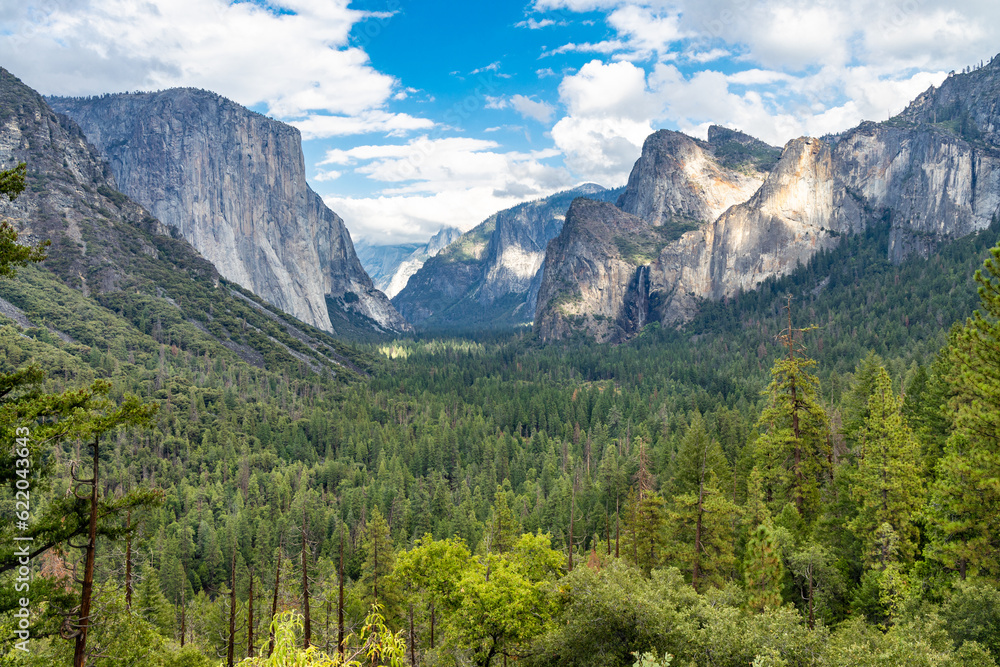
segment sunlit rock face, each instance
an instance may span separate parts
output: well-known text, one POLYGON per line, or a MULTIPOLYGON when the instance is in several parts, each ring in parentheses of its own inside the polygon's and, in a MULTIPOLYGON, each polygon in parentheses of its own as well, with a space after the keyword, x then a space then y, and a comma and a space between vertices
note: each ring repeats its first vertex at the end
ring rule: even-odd
POLYGON ((627 218, 598 207, 579 207, 547 252, 536 314, 536 326, 543 339, 559 339, 581 332, 602 341, 622 341, 634 335, 648 322, 679 324, 693 317, 701 299, 720 299, 754 288, 769 277, 785 275, 846 234, 857 233, 869 225, 890 225, 888 257, 896 262, 913 253, 929 255, 943 242, 985 228, 1000 216, 1000 126, 996 101, 1000 93, 1000 56, 981 69, 952 77, 918 97, 901 115, 880 124, 867 122, 843 134, 822 139, 800 138, 788 143, 775 163, 766 144, 729 129, 713 128, 706 143, 674 132, 661 131, 649 136, 618 205, 627 218))

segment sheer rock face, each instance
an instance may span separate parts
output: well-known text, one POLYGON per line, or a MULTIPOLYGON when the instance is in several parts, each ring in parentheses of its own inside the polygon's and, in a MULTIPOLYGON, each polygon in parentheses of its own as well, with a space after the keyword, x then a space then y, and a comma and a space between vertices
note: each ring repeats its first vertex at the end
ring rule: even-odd
MULTIPOLYGON (((545 339, 567 338, 575 330, 584 330, 601 342, 620 342, 639 329, 646 321, 630 321, 629 304, 634 301, 637 293, 648 293, 648 286, 642 282, 642 267, 627 255, 620 241, 631 236, 641 236, 650 232, 650 226, 647 222, 608 203, 579 198, 573 201, 567 213, 565 224, 560 234, 548 246, 545 259, 546 267, 539 290, 536 325, 545 339)), ((643 308, 640 317, 649 309, 643 308)))
MULTIPOLYGON (((693 317, 700 299, 720 299, 755 287, 768 277, 787 274, 821 249, 835 245, 838 235, 857 232, 870 224, 891 224, 889 258, 896 262, 913 253, 930 254, 941 242, 985 228, 1000 214, 1000 128, 996 99, 1000 92, 1000 56, 984 68, 948 78, 941 87, 924 93, 899 116, 881 124, 867 123, 827 141, 804 138, 791 141, 755 193, 752 171, 741 169, 744 180, 728 177, 732 154, 766 157, 766 145, 742 134, 714 127, 707 144, 672 132, 656 132, 647 141, 618 205, 651 227, 701 220, 700 226, 664 243, 655 257, 633 257, 632 277, 626 279, 620 248, 651 240, 649 230, 623 232, 615 245, 596 240, 589 232, 614 218, 611 212, 580 208, 579 217, 550 245, 535 322, 543 339, 562 338, 580 330, 600 340, 623 340, 637 333, 645 322, 681 323, 693 317)), ((635 226, 634 221, 619 226, 623 231, 635 226)))
POLYGON ((776 167, 762 186, 748 201, 733 207, 715 221, 685 235, 676 242, 665 247, 650 269, 650 288, 657 307, 656 320, 666 323, 682 322, 693 317, 700 298, 718 299, 753 288, 768 277, 786 274, 821 249, 830 247, 837 242, 832 235, 860 230, 863 225, 863 207, 837 178, 829 145, 817 139, 797 139, 789 143, 776 167))
MULTIPOLYGON (((658 225, 610 207, 573 206, 573 224, 568 220, 560 237, 550 245, 539 300, 538 326, 544 339, 561 338, 581 328, 600 341, 619 342, 637 333, 650 320, 676 324, 692 317, 701 298, 721 298, 752 287, 770 276, 786 273, 820 249, 834 244, 831 232, 841 233, 861 229, 862 211, 856 199, 836 184, 830 148, 820 140, 802 139, 790 142, 774 170, 760 188, 745 202, 729 207, 719 218, 664 244, 644 263, 641 256, 627 259, 621 248, 657 242, 658 225)), ((694 158, 706 162, 703 152, 694 158)))
POLYGON ((891 260, 898 261, 915 252, 927 256, 941 241, 962 236, 987 227, 1000 208, 1000 148, 982 144, 971 144, 960 137, 932 125, 898 127, 866 123, 846 135, 834 149, 839 174, 844 184, 863 199, 876 218, 890 218, 892 227, 888 252, 891 260))
POLYGON ((980 142, 1000 147, 1000 54, 984 66, 961 74, 952 74, 938 87, 932 87, 920 95, 898 117, 911 123, 932 124, 955 133, 972 142, 980 142))
MULTIPOLYGON (((132 277, 136 255, 158 257, 158 252, 147 235, 169 236, 169 230, 139 205, 118 194, 113 174, 76 124, 52 111, 41 96, 4 69, 0 68, 0 168, 10 168, 21 162, 27 163, 27 189, 11 203, 6 196, 0 197, 0 218, 10 222, 19 233, 19 244, 34 244, 43 240, 51 241, 45 267, 71 286, 87 295, 113 292, 135 286, 132 277)), ((176 258, 181 265, 190 260, 191 272, 217 283, 218 276, 213 267, 188 248, 189 255, 176 258)))
POLYGON ((546 246, 562 230, 568 206, 575 197, 584 196, 598 198, 612 196, 613 192, 593 184, 587 184, 572 190, 500 211, 460 237, 436 256, 429 259, 409 279, 406 285, 393 299, 393 303, 414 325, 428 327, 468 327, 487 328, 531 322, 534 316, 546 246))
POLYGON ((746 201, 763 183, 763 175, 753 170, 743 173, 724 168, 715 158, 709 145, 677 132, 662 130, 649 136, 644 143, 641 156, 632 169, 626 189, 617 203, 622 210, 657 225, 678 221, 701 223, 714 221, 731 206, 746 201))
POLYGON ((404 331, 408 325, 362 269, 344 222, 307 185, 299 132, 294 128, 251 111, 213 93, 191 89, 174 89, 156 93, 125 94, 86 99, 55 98, 49 101, 55 110, 71 117, 108 160, 120 189, 178 231, 227 278, 246 287, 281 309, 318 328, 333 332, 341 320, 366 323, 375 330, 404 331))

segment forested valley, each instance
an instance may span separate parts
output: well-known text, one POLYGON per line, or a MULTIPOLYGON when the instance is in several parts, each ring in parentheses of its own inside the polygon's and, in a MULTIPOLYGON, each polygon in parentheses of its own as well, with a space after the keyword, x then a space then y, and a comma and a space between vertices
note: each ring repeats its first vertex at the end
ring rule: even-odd
POLYGON ((11 443, 31 424, 30 472, 19 475, 10 449, 4 451, 2 510, 14 516, 19 480, 30 480, 33 549, 31 653, 14 650, 20 626, 15 525, 1 530, 0 652, 9 665, 71 665, 79 631, 81 587, 91 585, 86 664, 99 665, 447 665, 996 665, 1000 650, 1000 223, 895 266, 885 259, 888 229, 872 227, 784 277, 721 303, 705 303, 698 318, 677 330, 651 325, 631 343, 605 347, 582 338, 543 346, 529 329, 339 345, 336 355, 353 369, 332 375, 290 340, 250 363, 227 346, 209 344, 189 323, 194 319, 248 341, 259 311, 238 300, 184 303, 169 273, 160 278, 185 310, 197 305, 213 315, 182 317, 164 300, 126 295, 95 301, 61 283, 12 235, 5 236, 2 298, 49 327, 0 327, 3 397, 0 422, 11 443), (92 514, 97 533, 90 550, 86 533, 92 514))

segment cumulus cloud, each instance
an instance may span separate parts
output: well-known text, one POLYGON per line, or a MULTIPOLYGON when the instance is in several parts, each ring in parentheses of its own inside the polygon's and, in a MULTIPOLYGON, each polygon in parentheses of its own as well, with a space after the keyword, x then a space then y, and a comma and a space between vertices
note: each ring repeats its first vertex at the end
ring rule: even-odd
POLYGON ((550 159, 561 156, 558 150, 550 149, 529 152, 503 151, 496 141, 465 137, 436 138, 421 136, 404 143, 387 145, 375 144, 328 151, 319 166, 332 166, 343 170, 350 169, 384 185, 378 197, 328 197, 327 201, 345 220, 354 234, 372 239, 396 229, 413 241, 435 233, 443 223, 468 230, 492 213, 530 198, 543 197, 576 184, 565 168, 549 164, 550 159))
POLYGON ((649 7, 627 4, 615 10, 609 15, 607 21, 627 44, 629 50, 634 57, 643 58, 669 56, 674 45, 687 36, 680 26, 680 17, 678 13, 669 11, 662 11, 649 7))
POLYGON ((990 57, 1000 36, 1000 3, 969 2, 959 6, 939 0, 900 0, 896 3, 851 0, 835 3, 817 3, 812 0, 776 0, 767 3, 745 0, 535 0, 534 11, 567 13, 603 11, 610 35, 599 44, 568 44, 542 52, 543 56, 574 52, 593 52, 601 58, 564 77, 558 92, 567 113, 554 124, 551 135, 574 175, 608 179, 627 173, 648 129, 670 126, 703 138, 712 123, 738 127, 778 146, 801 134, 815 136, 847 130, 862 120, 879 120, 896 113, 923 90, 942 81, 947 70, 990 57), (683 72, 674 62, 685 62, 683 72))
MULTIPOLYGON (((681 10, 681 29, 699 35, 702 41, 738 45, 746 58, 766 67, 798 71, 809 67, 844 66, 851 64, 880 65, 888 72, 898 72, 907 68, 946 69, 974 62, 995 52, 1000 32, 1000 3, 975 1, 958 3, 944 0, 897 0, 893 2, 878 2, 871 0, 845 0, 835 3, 817 3, 812 0, 775 0, 765 3, 748 0, 687 0, 677 4, 681 10)), ((651 4, 623 2, 618 5, 651 4)))
POLYGON ((323 114, 311 114, 303 119, 289 122, 300 130, 305 140, 372 133, 381 133, 391 136, 400 136, 413 131, 430 129, 435 125, 430 119, 420 118, 403 113, 390 113, 380 110, 369 110, 353 116, 338 116, 323 114))
POLYGON ((520 94, 516 94, 508 98, 486 96, 485 109, 503 109, 512 108, 523 117, 533 119, 539 122, 544 123, 550 122, 555 112, 555 107, 547 102, 535 100, 530 97, 520 94))
POLYGON ((555 112, 555 107, 552 105, 543 101, 538 101, 519 94, 512 96, 510 102, 512 107, 521 115, 526 118, 530 118, 542 123, 549 122, 552 118, 555 112))
POLYGON ((482 187, 469 190, 450 190, 427 196, 396 196, 348 197, 328 196, 323 198, 326 204, 343 218, 355 243, 362 240, 373 245, 415 242, 424 242, 444 226, 451 226, 466 231, 497 211, 516 204, 519 200, 494 197, 492 188, 482 187))
POLYGON ((647 88, 646 74, 643 69, 627 61, 607 63, 592 59, 575 74, 565 77, 559 87, 560 99, 569 114, 557 122, 550 133, 554 143, 564 155, 566 166, 580 179, 600 182, 615 186, 624 183, 634 162, 640 154, 643 141, 653 130, 651 121, 657 114, 657 101, 647 88))
POLYGON ((542 53, 543 57, 575 52, 586 53, 613 54, 621 51, 625 49, 625 43, 619 40, 607 40, 595 43, 568 43, 542 53))
POLYGON ((572 116, 607 116, 637 118, 650 118, 655 110, 646 91, 646 75, 643 69, 629 62, 622 61, 605 64, 598 60, 592 60, 586 64, 575 74, 565 77, 559 87, 560 98, 572 116))
POLYGON ((48 94, 83 95, 126 89, 155 89, 183 85, 207 88, 246 105, 265 103, 273 116, 292 117, 314 110, 351 115, 382 106, 392 94, 397 82, 372 68, 363 49, 349 47, 349 30, 367 15, 348 7, 348 0, 279 0, 266 8, 252 2, 232 3, 227 0, 94 0, 72 3, 55 1, 42 5, 28 3, 21 12, 8 13, 3 22, 5 35, 0 39, 0 59, 31 85, 48 94))

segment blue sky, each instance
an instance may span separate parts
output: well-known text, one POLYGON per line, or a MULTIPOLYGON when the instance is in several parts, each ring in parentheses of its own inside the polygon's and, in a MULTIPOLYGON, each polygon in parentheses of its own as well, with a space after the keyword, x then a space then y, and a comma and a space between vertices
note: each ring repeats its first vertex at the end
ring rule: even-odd
POLYGON ((992 0, 770 0, 496 0, 486 3, 396 0, 30 0, 0 5, 0 64, 45 94, 80 95, 185 86, 207 88, 301 129, 309 182, 345 220, 354 237, 382 243, 425 239, 446 224, 468 229, 496 210, 590 181, 613 187, 624 183, 646 135, 667 127, 703 137, 711 122, 738 128, 778 145, 803 134, 817 136, 846 129, 865 119, 882 120, 952 71, 1000 53, 1000 4, 992 0))

